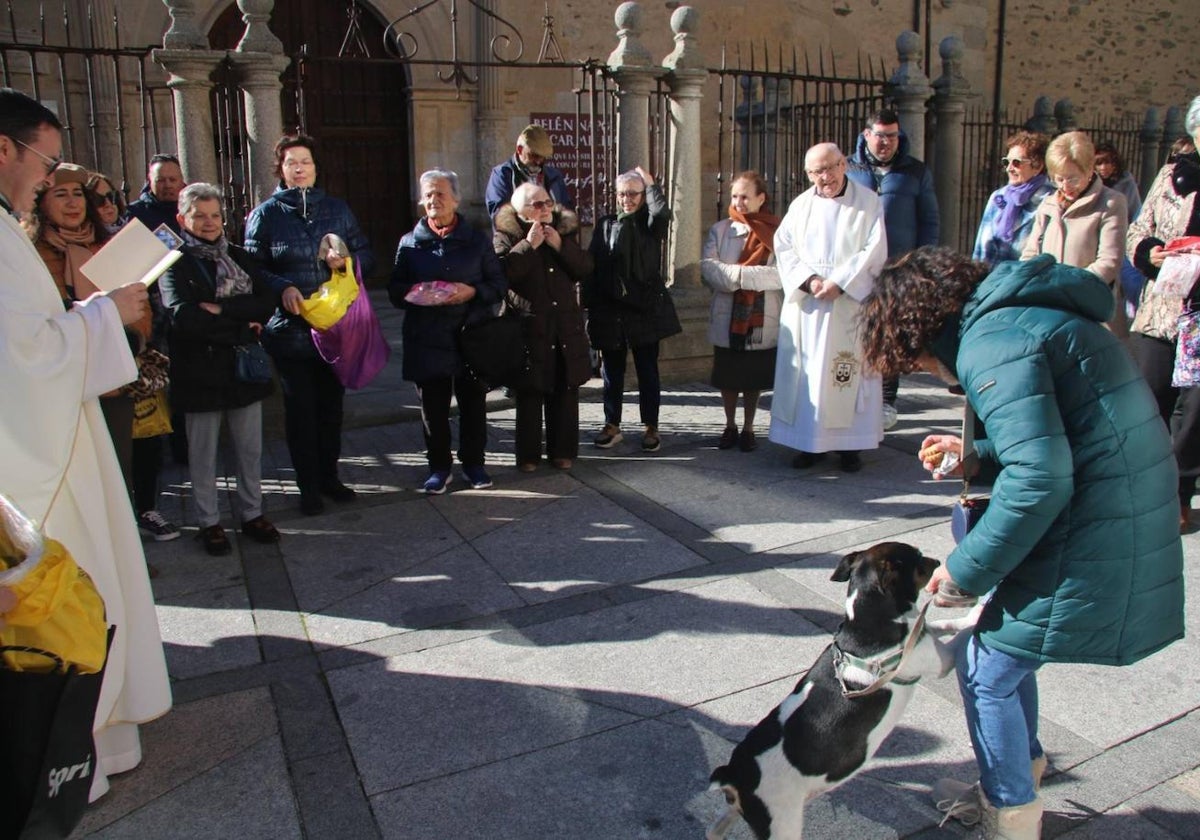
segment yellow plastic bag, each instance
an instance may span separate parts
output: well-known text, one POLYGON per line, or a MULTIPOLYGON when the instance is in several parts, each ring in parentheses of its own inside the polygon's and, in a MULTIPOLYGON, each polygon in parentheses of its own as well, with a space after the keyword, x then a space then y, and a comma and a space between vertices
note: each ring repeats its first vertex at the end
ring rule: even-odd
POLYGON ((133 437, 137 439, 152 437, 172 433, 172 427, 169 408, 165 391, 159 390, 146 397, 136 399, 134 403, 133 437))
MULTIPOLYGON (((10 588, 17 597, 17 605, 4 615, 5 625, 0 631, 0 648, 30 648, 57 656, 65 666, 75 665, 81 673, 98 673, 104 665, 107 649, 107 630, 104 604, 90 577, 79 568, 67 549, 58 541, 42 536, 30 521, 0 494, 0 553, 5 561, 0 568, 0 584, 10 588), (3 568, 16 561, 12 568, 3 568)), ((42 654, 17 650, 5 650, 0 653, 0 666, 11 671, 49 672, 56 666, 42 654)))
POLYGON ((343 269, 333 272, 329 280, 325 281, 315 293, 300 303, 300 312, 312 327, 318 330, 327 330, 341 319, 359 294, 359 288, 353 269, 352 257, 347 257, 343 269))

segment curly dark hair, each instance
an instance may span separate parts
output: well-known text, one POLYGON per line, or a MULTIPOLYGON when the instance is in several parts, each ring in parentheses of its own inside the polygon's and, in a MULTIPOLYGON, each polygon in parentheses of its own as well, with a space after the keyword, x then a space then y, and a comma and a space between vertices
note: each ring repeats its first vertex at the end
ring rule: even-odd
POLYGON ((866 363, 886 378, 915 370, 917 358, 929 350, 933 340, 950 318, 960 313, 966 301, 989 271, 987 264, 974 261, 950 248, 942 246, 924 246, 888 264, 875 282, 873 291, 863 302, 858 316, 866 363))

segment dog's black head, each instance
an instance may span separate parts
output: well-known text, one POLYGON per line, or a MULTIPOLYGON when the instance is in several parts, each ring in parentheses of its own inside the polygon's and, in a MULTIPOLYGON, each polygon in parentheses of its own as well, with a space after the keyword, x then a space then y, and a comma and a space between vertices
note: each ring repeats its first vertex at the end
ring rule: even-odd
POLYGON ((850 553, 842 558, 832 575, 830 580, 848 583, 848 593, 857 593, 861 596, 882 596, 882 602, 893 604, 896 616, 906 614, 917 601, 920 593, 939 564, 937 560, 925 557, 913 546, 897 542, 885 542, 864 550, 850 553))

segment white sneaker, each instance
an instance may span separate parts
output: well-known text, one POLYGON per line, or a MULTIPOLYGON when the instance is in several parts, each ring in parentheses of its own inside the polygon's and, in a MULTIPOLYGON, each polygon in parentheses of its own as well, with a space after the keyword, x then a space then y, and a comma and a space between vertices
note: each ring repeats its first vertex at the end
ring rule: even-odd
POLYGON ((884 402, 883 409, 883 429, 886 431, 895 427, 898 421, 898 410, 892 405, 884 402))

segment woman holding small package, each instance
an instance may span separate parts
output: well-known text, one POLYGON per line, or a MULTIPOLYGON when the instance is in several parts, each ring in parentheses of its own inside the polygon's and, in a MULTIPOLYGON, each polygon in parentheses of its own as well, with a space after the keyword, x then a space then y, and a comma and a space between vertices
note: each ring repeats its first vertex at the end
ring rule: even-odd
POLYGON ((327 234, 337 234, 346 244, 357 271, 366 279, 373 271, 375 262, 370 245, 348 205, 315 186, 318 173, 313 140, 303 135, 281 137, 275 148, 276 172, 282 182, 273 195, 252 211, 245 227, 245 249, 263 265, 263 275, 269 287, 279 296, 280 305, 263 330, 263 344, 274 359, 283 392, 287 441, 301 497, 301 512, 312 516, 324 512, 323 494, 338 502, 352 501, 356 493, 338 477, 345 388, 330 365, 318 354, 308 323, 301 314, 301 301, 315 293, 333 272, 346 267, 346 256, 330 251, 322 260, 319 256, 320 243, 327 234))
POLYGON ((579 418, 579 387, 590 378, 591 366, 583 315, 579 302, 579 285, 592 273, 593 259, 576 241, 579 225, 576 213, 554 203, 543 186, 528 182, 515 188, 510 204, 501 207, 494 218, 493 246, 502 260, 509 281, 508 304, 521 313, 531 369, 516 387, 516 462, 522 472, 534 471, 542 456, 542 419, 545 415, 545 453, 557 469, 569 470, 578 454, 579 418))

